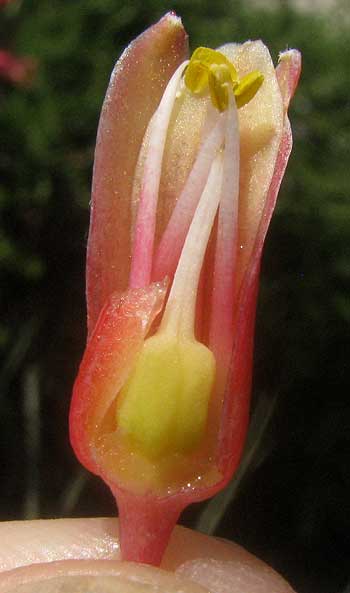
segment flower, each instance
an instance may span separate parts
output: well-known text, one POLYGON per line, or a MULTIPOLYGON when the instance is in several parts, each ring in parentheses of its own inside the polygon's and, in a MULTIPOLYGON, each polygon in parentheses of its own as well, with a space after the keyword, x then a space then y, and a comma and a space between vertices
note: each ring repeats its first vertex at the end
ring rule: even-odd
POLYGON ((9 51, 0 49, 0 78, 5 81, 17 85, 27 86, 31 84, 35 75, 36 65, 35 61, 33 59, 26 57, 17 57, 9 51))
POLYGON ((228 482, 239 462, 248 421, 255 309, 262 247, 291 148, 291 133, 286 111, 300 72, 300 54, 293 49, 282 54, 276 72, 267 49, 260 41, 226 45, 216 50, 199 47, 187 61, 187 37, 180 20, 171 12, 135 40, 126 50, 115 66, 102 110, 96 146, 87 263, 88 343, 74 388, 70 417, 71 442, 79 460, 90 470, 103 478, 115 494, 119 510, 123 559, 159 564, 173 526, 185 505, 212 496, 228 482))
MULTIPOLYGON (((30 86, 33 80, 36 69, 36 62, 32 58, 26 57, 18 57, 8 50, 0 49, 0 79, 6 82, 21 86, 30 86)), ((0 7, 12 2, 12 0, 0 0, 0 7)))

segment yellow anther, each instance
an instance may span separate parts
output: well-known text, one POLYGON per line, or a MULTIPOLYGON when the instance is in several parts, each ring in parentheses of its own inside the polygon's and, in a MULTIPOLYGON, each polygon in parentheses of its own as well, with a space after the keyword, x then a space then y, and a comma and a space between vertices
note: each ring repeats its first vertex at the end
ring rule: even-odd
POLYGON ((208 84, 208 67, 199 60, 191 60, 190 67, 187 68, 185 75, 185 82, 187 87, 195 94, 199 94, 203 92, 206 88, 208 84))
POLYGON ((241 107, 250 101, 254 96, 260 87, 264 79, 263 75, 258 71, 253 71, 239 80, 237 72, 233 64, 221 52, 208 48, 200 47, 195 50, 187 67, 184 78, 186 86, 193 94, 200 94, 208 90, 213 104, 219 111, 223 111, 227 109, 228 105, 229 89, 231 87, 234 93, 236 100, 237 108, 241 107))
POLYGON ((217 65, 216 63, 210 66, 208 74, 208 82, 211 99, 214 106, 221 112, 227 110, 229 99, 229 88, 233 86, 229 70, 226 64, 217 65))
POLYGON ((236 70, 234 66, 226 56, 219 51, 204 47, 200 47, 195 50, 192 56, 191 60, 198 60, 208 68, 213 65, 223 65, 227 67, 229 71, 232 82, 238 81, 238 75, 236 70))
POLYGON ((208 88, 208 76, 210 67, 214 65, 218 66, 223 65, 228 69, 232 83, 236 82, 238 78, 236 70, 233 65, 224 55, 217 51, 209 48, 200 47, 195 50, 192 56, 185 73, 185 84, 193 93, 198 94, 208 88))
POLYGON ((118 397, 117 412, 117 429, 137 451, 151 459, 156 459, 168 454, 191 452, 199 443, 205 432, 209 400, 215 377, 215 362, 213 354, 202 343, 186 340, 181 340, 174 336, 159 334, 146 340, 132 375, 118 397))
POLYGON ((259 71, 253 71, 242 78, 234 90, 234 93, 236 100, 237 107, 240 108, 251 100, 255 95, 259 89, 263 82, 264 78, 263 74, 259 71))

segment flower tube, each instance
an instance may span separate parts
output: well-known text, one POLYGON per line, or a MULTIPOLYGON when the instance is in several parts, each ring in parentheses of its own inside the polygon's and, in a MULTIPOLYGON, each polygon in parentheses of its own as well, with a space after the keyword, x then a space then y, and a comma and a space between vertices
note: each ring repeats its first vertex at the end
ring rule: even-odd
POLYGON ((227 484, 239 462, 248 423, 255 311, 262 247, 291 148, 291 133, 286 111, 300 73, 300 54, 294 50, 283 53, 275 71, 267 48, 259 41, 225 45, 217 50, 198 48, 188 60, 187 37, 180 20, 171 12, 140 36, 127 49, 115 66, 102 110, 96 146, 87 263, 88 342, 74 388, 70 417, 71 442, 80 461, 109 485, 117 501, 120 517, 122 558, 158 565, 179 514, 189 503, 210 497, 227 484))

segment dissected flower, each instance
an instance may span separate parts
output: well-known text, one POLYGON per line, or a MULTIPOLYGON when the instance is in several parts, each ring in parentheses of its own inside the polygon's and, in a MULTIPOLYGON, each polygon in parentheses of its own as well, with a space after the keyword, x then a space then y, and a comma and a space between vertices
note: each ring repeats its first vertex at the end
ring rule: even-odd
POLYGON ((115 66, 101 114, 95 157, 92 205, 87 264, 88 342, 74 390, 70 420, 71 440, 76 453, 83 464, 106 481, 117 499, 121 524, 121 539, 123 558, 158 564, 175 522, 186 504, 213 495, 229 481, 240 459, 248 421, 255 309, 262 247, 291 148, 291 133, 286 111, 300 73, 300 54, 293 49, 282 54, 276 72, 267 49, 260 41, 226 45, 216 50, 199 47, 187 61, 187 38, 179 18, 170 13, 131 44, 115 66))

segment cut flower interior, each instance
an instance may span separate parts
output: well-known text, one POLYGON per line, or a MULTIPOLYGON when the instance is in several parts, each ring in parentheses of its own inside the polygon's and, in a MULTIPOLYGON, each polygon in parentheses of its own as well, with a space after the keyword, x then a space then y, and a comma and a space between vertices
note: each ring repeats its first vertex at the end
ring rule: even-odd
POLYGON ((187 60, 187 38, 179 18, 170 13, 131 44, 116 65, 101 114, 95 157, 92 206, 87 265, 87 287, 89 339, 74 389, 70 420, 71 441, 82 464, 105 480, 116 497, 120 513, 122 550, 124 558, 158 564, 178 514, 190 502, 211 496, 228 482, 239 461, 248 420, 255 307, 262 247, 291 147, 291 135, 286 111, 300 73, 300 55, 295 49, 284 53, 275 71, 268 50, 260 41, 226 45, 216 50, 201 47, 187 60))

